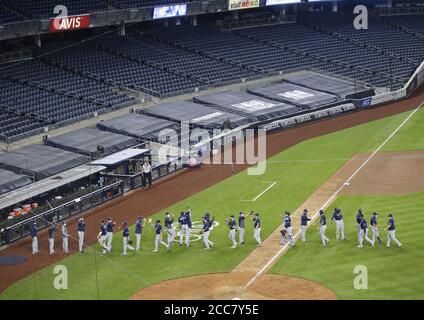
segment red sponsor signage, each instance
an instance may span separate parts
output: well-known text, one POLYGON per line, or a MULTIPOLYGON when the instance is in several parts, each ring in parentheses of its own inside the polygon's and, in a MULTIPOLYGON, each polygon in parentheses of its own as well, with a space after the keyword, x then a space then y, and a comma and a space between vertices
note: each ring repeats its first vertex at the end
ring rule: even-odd
POLYGON ((54 32, 80 29, 89 28, 90 20, 90 15, 86 14, 88 15, 70 16, 58 17, 50 19, 50 32, 54 32))

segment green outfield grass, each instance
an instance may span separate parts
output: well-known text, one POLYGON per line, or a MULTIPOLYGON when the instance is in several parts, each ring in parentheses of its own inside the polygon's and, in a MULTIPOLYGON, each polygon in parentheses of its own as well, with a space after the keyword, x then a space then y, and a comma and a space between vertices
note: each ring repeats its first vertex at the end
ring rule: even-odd
MULTIPOLYGON (((424 216, 422 210, 424 206, 424 192, 400 196, 341 196, 330 207, 338 207, 343 208, 345 223, 345 234, 348 240, 342 241, 335 240, 335 224, 329 224, 326 234, 330 239, 329 247, 322 247, 317 229, 317 224, 310 226, 307 233, 308 243, 299 242, 271 269, 270 273, 283 274, 304 278, 318 282, 333 290, 339 299, 424 299, 424 289, 422 279, 422 273, 424 262, 424 257, 422 239, 422 231, 424 227, 424 216), (387 235, 380 227, 380 235, 383 241, 383 245, 376 244, 373 249, 366 241, 363 248, 356 248, 357 234, 355 220, 355 213, 358 208, 362 208, 369 223, 370 215, 374 210, 379 212, 379 225, 385 227, 387 223, 387 213, 394 212, 397 229, 396 236, 403 246, 399 249, 393 242, 390 248, 385 247, 387 235), (353 272, 356 265, 364 265, 368 271, 368 290, 358 290, 354 288, 354 278, 358 275, 353 272)), ((330 218, 330 212, 326 215, 330 218)))
MULTIPOLYGON (((94 245, 83 255, 75 254, 57 263, 67 267, 69 271, 69 287, 66 291, 53 289, 54 266, 48 267, 16 283, 0 295, 2 299, 127 299, 140 288, 168 279, 197 274, 230 271, 248 255, 254 248, 252 233, 252 224, 248 222, 246 232, 247 244, 235 250, 230 249, 227 229, 224 224, 226 217, 241 210, 256 210, 261 214, 263 226, 262 231, 263 238, 270 234, 280 223, 281 212, 286 209, 293 210, 301 204, 347 160, 357 153, 372 151, 382 143, 406 117, 408 112, 303 142, 269 159, 266 172, 263 176, 248 176, 244 171, 167 209, 175 214, 190 205, 192 209, 194 220, 199 219, 208 210, 221 224, 212 231, 210 238, 215 242, 215 247, 209 251, 204 251, 200 241, 196 242, 188 249, 177 246, 167 253, 162 246, 160 254, 153 254, 153 231, 151 227, 145 227, 142 244, 144 249, 140 255, 120 257, 122 242, 121 233, 114 236, 114 248, 112 254, 106 257, 100 257, 98 245, 94 245), (276 185, 255 202, 239 201, 252 199, 267 187, 270 181, 277 181, 276 185)), ((422 129, 424 121, 424 112, 422 109, 386 148, 388 150, 424 150, 424 137, 422 129)), ((401 282, 402 277, 389 280, 401 282)), ((155 216, 163 219, 163 212, 155 216)))

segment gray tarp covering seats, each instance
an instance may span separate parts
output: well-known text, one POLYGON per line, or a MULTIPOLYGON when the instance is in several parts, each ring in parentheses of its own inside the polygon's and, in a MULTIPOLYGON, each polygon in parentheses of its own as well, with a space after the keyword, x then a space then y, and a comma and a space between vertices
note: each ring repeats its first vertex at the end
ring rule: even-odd
POLYGON ((339 99, 337 96, 327 93, 319 91, 288 83, 278 83, 280 84, 271 85, 266 87, 254 89, 249 90, 250 93, 266 98, 278 101, 284 102, 302 107, 305 110, 318 108, 318 107, 333 103, 338 101, 339 99))
POLYGON ((85 156, 47 146, 37 145, 29 145, 19 149, 0 154, 0 166, 5 169, 13 171, 19 174, 23 173, 34 176, 37 181, 55 174, 83 164, 90 160, 85 156))
POLYGON ((191 102, 181 101, 179 102, 166 103, 143 109, 142 112, 156 117, 178 122, 189 121, 190 125, 210 129, 221 128, 223 124, 226 120, 229 120, 231 128, 235 128, 248 123, 252 122, 251 117, 248 117, 220 110, 191 102))
POLYGON ((131 147, 139 143, 135 138, 134 138, 112 132, 104 131, 94 128, 84 128, 62 135, 47 140, 47 145, 77 153, 80 153, 92 157, 96 155, 98 145, 104 148, 103 156, 111 154, 131 147))
POLYGON ((306 72, 302 73, 297 73, 285 75, 283 78, 285 82, 287 82, 305 87, 316 90, 325 92, 336 95, 343 99, 358 98, 366 97, 374 95, 374 90, 363 85, 338 78, 332 77, 322 74, 314 72, 306 72))
POLYGON ((29 178, 30 177, 24 175, 20 175, 8 170, 0 169, 0 194, 3 194, 10 191, 29 184, 33 181, 29 178))
POLYGON ((295 106, 259 97, 248 93, 226 90, 220 92, 198 96, 193 98, 195 102, 214 107, 218 109, 246 116, 254 117, 260 120, 266 120, 286 116, 300 111, 300 108, 295 106))
POLYGON ((98 123, 97 127, 101 129, 130 136, 135 138, 157 142, 160 130, 171 129, 178 131, 180 129, 178 124, 170 121, 136 113, 131 113, 126 115, 98 123))

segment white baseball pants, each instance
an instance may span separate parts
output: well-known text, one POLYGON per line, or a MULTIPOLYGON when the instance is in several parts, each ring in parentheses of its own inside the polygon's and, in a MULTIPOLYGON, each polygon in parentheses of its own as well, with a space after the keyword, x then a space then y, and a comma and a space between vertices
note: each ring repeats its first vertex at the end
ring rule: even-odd
POLYGON ((49 238, 49 253, 51 254, 55 253, 54 250, 54 238, 49 238))
POLYGON ((294 245, 293 234, 293 230, 291 225, 290 227, 286 228, 288 240, 289 241, 289 245, 292 246, 294 245))
POLYGON ((39 252, 38 243, 38 239, 37 237, 33 237, 32 240, 32 253, 35 254, 39 252))
POLYGON ((210 249, 210 243, 209 239, 210 231, 205 231, 207 232, 203 232, 203 242, 205 246, 205 248, 210 249))
POLYGON ((166 229, 167 233, 167 241, 168 247, 171 247, 174 241, 175 237, 175 229, 172 228, 166 229))
POLYGON ((84 232, 82 231, 78 231, 79 243, 79 252, 82 252, 83 251, 84 237, 84 232))
POLYGON ((135 233, 136 244, 136 248, 134 249, 139 250, 140 250, 141 234, 139 234, 135 233))
POLYGON ((164 246, 168 248, 168 245, 164 242, 162 240, 162 234, 156 234, 154 244, 154 252, 158 252, 159 243, 163 244, 164 246))
POLYGON ((235 247, 237 246, 236 237, 236 229, 230 229, 229 234, 229 239, 230 239, 232 243, 232 247, 236 248, 235 247))
POLYGON ((106 254, 106 252, 110 252, 111 248, 107 246, 107 235, 102 235, 104 236, 100 236, 99 241, 100 246, 103 248, 103 254, 106 254))
POLYGON ((344 232, 344 221, 342 220, 335 220, 336 226, 336 239, 339 240, 339 239, 344 240, 345 237, 344 232))
POLYGON ((306 234, 307 226, 305 225, 301 225, 301 240, 305 242, 306 240, 306 234))
POLYGON ((374 243, 368 236, 368 229, 365 230, 361 229, 359 235, 359 247, 362 247, 364 239, 370 243, 372 245, 374 245, 374 243))
POLYGON ((327 225, 322 225, 319 230, 319 233, 321 237, 322 244, 325 246, 329 241, 330 240, 326 237, 325 232, 327 228, 327 225))
POLYGON ((389 229, 387 239, 387 244, 386 242, 387 247, 390 247, 390 243, 392 239, 397 245, 399 248, 401 245, 401 244, 396 237, 395 230, 391 230, 391 232, 389 229))
POLYGON ((68 251, 69 253, 68 244, 68 237, 62 237, 62 246, 63 252, 67 253, 68 251))
POLYGON ((113 233, 111 232, 107 232, 107 246, 111 251, 112 247, 113 233))
POLYGON ((261 228, 255 228, 254 231, 254 238, 258 245, 261 245, 261 238, 260 236, 261 228))
POLYGON ((123 237, 123 253, 121 254, 126 255, 127 249, 134 250, 136 249, 132 246, 128 244, 128 237, 123 237))
POLYGON ((239 242, 240 244, 244 242, 244 237, 245 229, 243 228, 239 228, 239 242))

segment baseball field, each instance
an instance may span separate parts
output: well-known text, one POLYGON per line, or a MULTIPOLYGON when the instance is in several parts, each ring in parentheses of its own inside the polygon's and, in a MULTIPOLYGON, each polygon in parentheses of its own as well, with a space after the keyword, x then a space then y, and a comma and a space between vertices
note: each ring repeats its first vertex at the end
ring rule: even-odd
MULTIPOLYGON (((424 108, 412 110, 306 140, 268 158, 265 175, 256 176, 246 175, 245 167, 239 166, 236 173, 217 183, 213 175, 209 177, 211 184, 199 192, 184 193, 184 189, 196 189, 196 181, 178 184, 178 178, 153 188, 161 188, 161 197, 150 203, 142 197, 150 191, 141 191, 130 195, 132 200, 119 200, 107 208, 119 225, 125 220, 146 212, 148 207, 157 212, 149 218, 163 219, 165 210, 176 214, 190 206, 196 229, 200 224, 200 219, 208 211, 217 222, 209 237, 215 244, 211 250, 204 250, 200 238, 193 235, 191 248, 177 245, 168 251, 162 246, 157 254, 152 252, 154 231, 148 224, 143 231, 142 251, 122 257, 122 233, 117 229, 114 236, 112 253, 100 257, 100 248, 93 240, 97 232, 97 224, 90 225, 91 242, 84 254, 74 253, 68 256, 60 254, 53 261, 48 255, 29 258, 26 266, 28 275, 8 286, 8 278, 13 272, 12 268, 0 274, 2 285, 1 299, 181 299, 190 298, 209 299, 224 298, 305 299, 424 299, 424 287, 419 280, 424 262, 422 232, 424 225, 424 108), (335 225, 329 224, 327 235, 330 239, 329 246, 322 248, 315 220, 311 222, 307 232, 308 242, 297 241, 295 247, 280 247, 278 232, 284 210, 291 210, 296 234, 299 223, 299 212, 306 206, 312 216, 324 203, 328 221, 334 207, 341 207, 344 216, 347 240, 335 241, 335 225), (231 214, 252 210, 261 214, 263 247, 256 248, 253 238, 253 222, 248 218, 246 229, 246 244, 232 250, 225 221, 231 214), (372 212, 378 211, 384 245, 357 247, 355 214, 358 208, 362 208, 368 221, 372 212), (394 214, 398 238, 403 244, 402 248, 385 246, 387 232, 383 231, 389 211, 394 214), (366 267, 368 280, 367 289, 357 289, 354 285, 356 265, 366 267), (58 265, 67 267, 68 285, 66 289, 55 289, 54 284, 58 265), (181 189, 178 202, 171 204, 167 199, 169 193, 174 198, 175 188, 181 189), (132 201, 131 209, 125 208, 125 201, 132 201)), ((30 251, 29 241, 22 243, 20 249, 30 251)), ((208 174, 209 168, 200 168, 198 175, 208 174)), ((73 238, 70 249, 75 249, 77 241, 73 238)), ((41 243, 41 249, 45 251, 48 243, 41 243)), ((222 166, 222 171, 228 172, 228 167, 222 166)), ((306 126, 303 130, 313 130, 306 126)))

